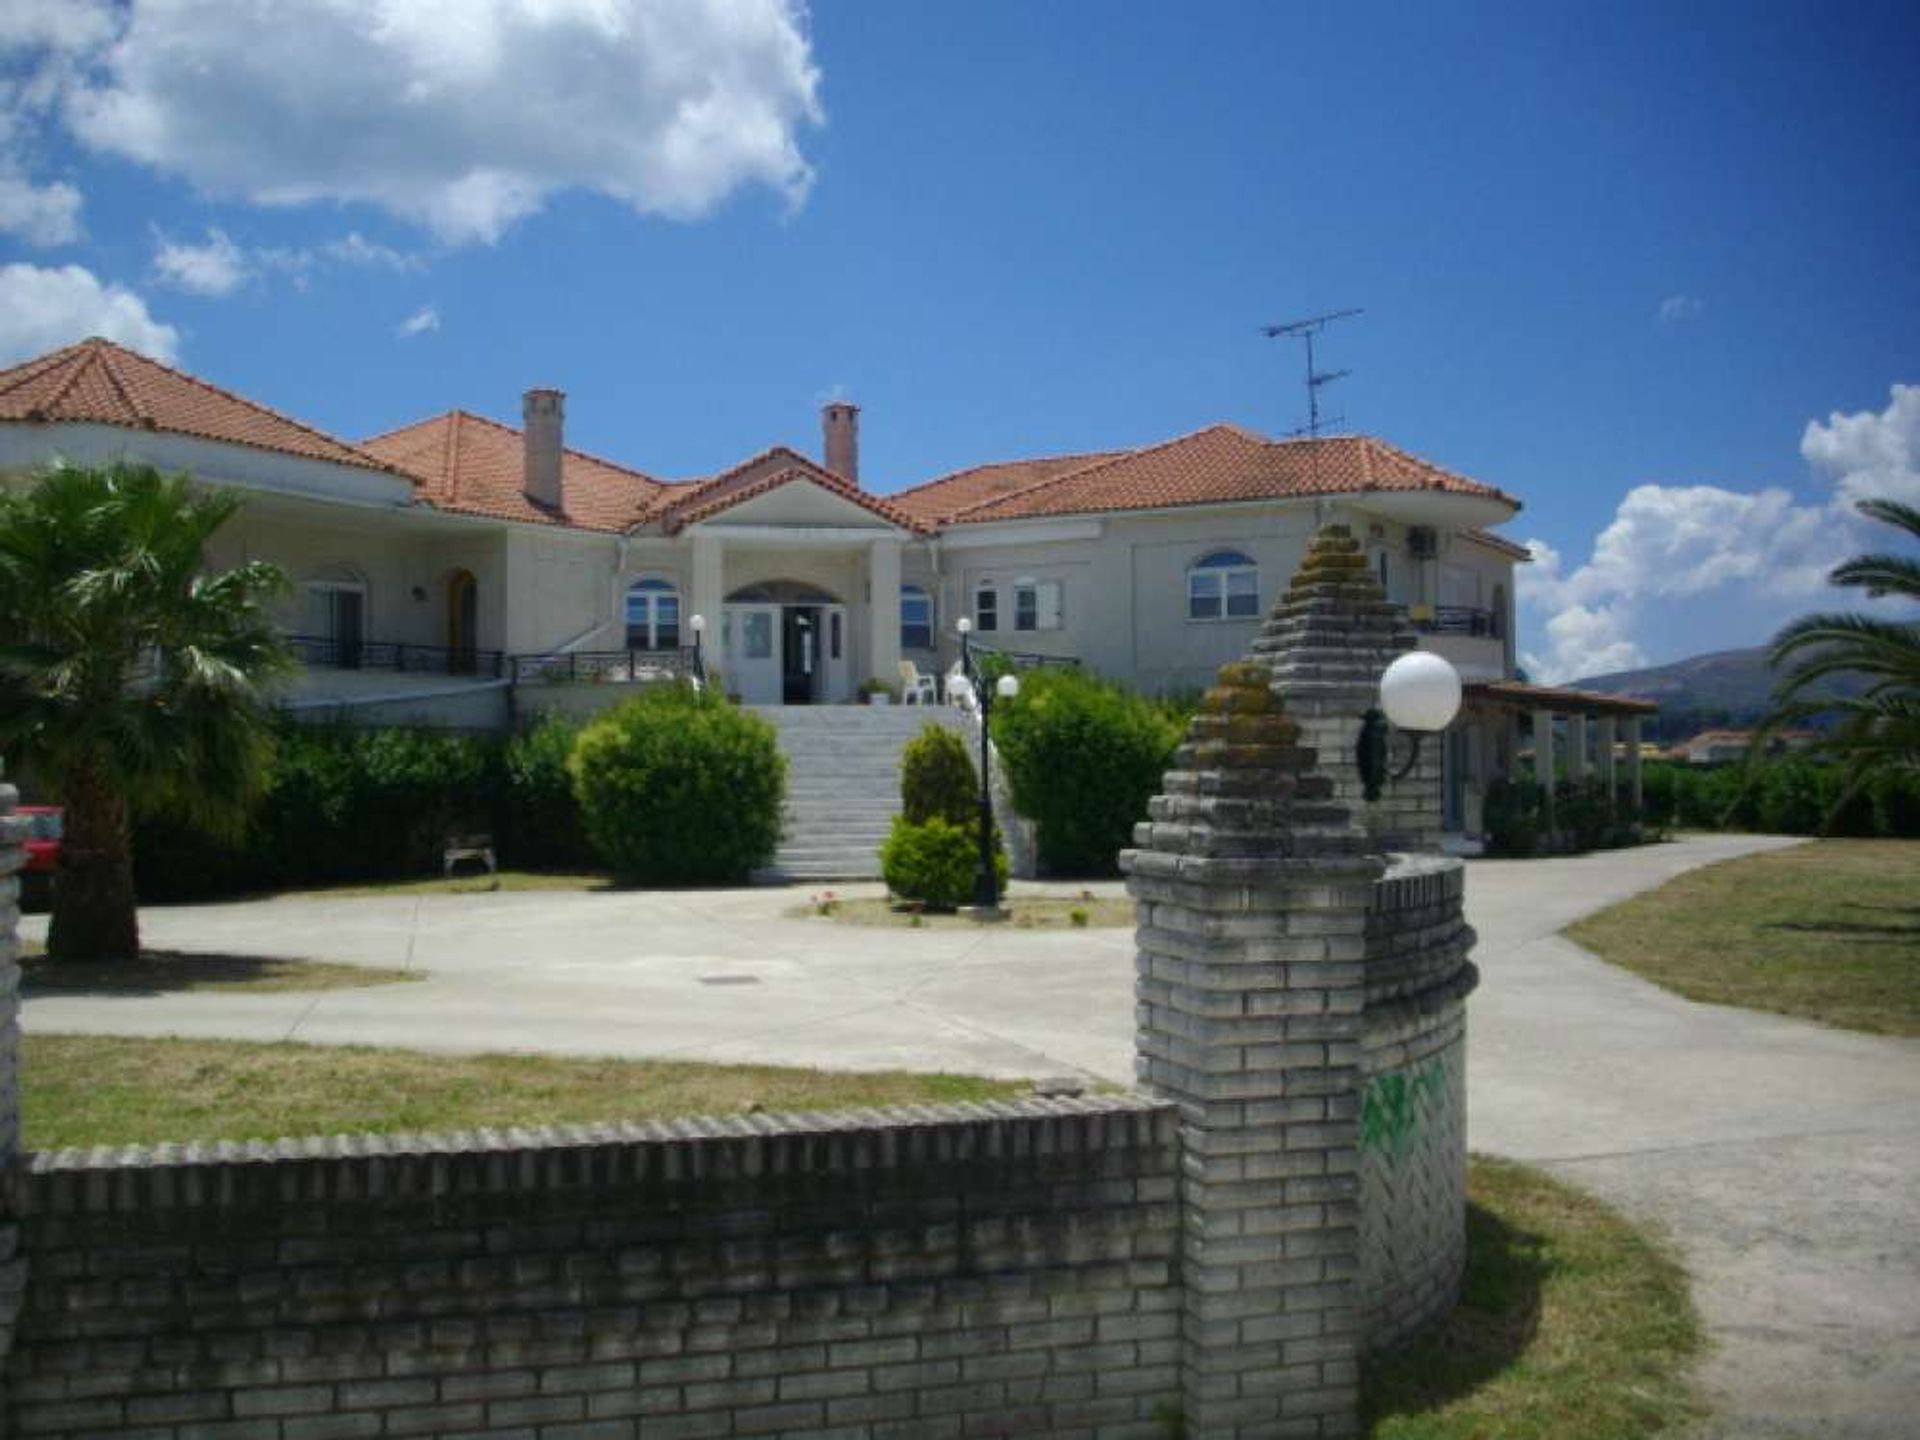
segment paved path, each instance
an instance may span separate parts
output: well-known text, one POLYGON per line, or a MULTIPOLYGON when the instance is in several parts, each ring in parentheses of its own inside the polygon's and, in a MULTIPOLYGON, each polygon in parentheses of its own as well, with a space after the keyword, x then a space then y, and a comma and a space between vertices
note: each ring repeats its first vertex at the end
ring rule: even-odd
MULTIPOLYGON (((1787 842, 1714 836, 1575 860, 1474 863, 1467 896, 1484 983, 1470 1005, 1470 1133, 1475 1148, 1540 1163, 1666 1226, 1687 1254, 1716 1350, 1704 1369, 1724 1437, 1920 1435, 1920 1046, 1681 1000, 1591 957, 1555 933, 1569 921, 1696 865, 1787 842)), ((25 1009, 28 1030, 155 1033, 795 1063, 838 1068, 934 1068, 1012 1076, 1073 1072, 1131 1079, 1131 932, 875 931, 789 916, 801 894, 763 890, 664 895, 608 893, 277 901, 148 911, 148 941, 157 946, 319 958, 420 968, 430 978, 414 985, 308 995, 32 998, 25 1009)))

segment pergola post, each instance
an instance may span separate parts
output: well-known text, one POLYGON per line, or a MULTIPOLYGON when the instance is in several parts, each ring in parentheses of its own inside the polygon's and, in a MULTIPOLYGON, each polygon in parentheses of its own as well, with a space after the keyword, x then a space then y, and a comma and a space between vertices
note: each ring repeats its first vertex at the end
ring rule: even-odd
POLYGON ((1543 790, 1547 832, 1551 833, 1554 828, 1554 799, 1555 777, 1554 735, 1555 715, 1551 710, 1540 709, 1533 711, 1534 753, 1535 780, 1543 790))
POLYGON ((1641 740, 1642 720, 1639 715, 1629 716, 1626 722, 1626 767, 1632 807, 1636 817, 1644 806, 1642 773, 1641 740))
POLYGON ((1596 718, 1597 736, 1597 758, 1600 777, 1605 789, 1607 806, 1610 812, 1617 810, 1617 721, 1613 715, 1607 714, 1596 718))
POLYGON ((1589 775, 1589 761, 1587 717, 1583 714, 1573 713, 1566 716, 1567 736, 1567 769, 1569 781, 1576 786, 1585 782, 1589 775))

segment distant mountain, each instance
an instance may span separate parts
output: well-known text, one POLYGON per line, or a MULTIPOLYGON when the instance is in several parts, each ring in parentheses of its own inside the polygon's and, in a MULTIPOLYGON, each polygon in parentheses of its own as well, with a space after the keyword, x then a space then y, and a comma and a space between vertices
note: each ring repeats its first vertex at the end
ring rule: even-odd
MULTIPOLYGON (((1685 738, 1701 729, 1717 726, 1747 727, 1755 723, 1767 713, 1775 677, 1767 662, 1765 646, 1699 655, 1660 666, 1589 677, 1571 682, 1573 688, 1651 700, 1661 705, 1661 715, 1648 725, 1649 739, 1685 738)), ((1837 693, 1856 693, 1860 684, 1838 676, 1828 687, 1837 693)))

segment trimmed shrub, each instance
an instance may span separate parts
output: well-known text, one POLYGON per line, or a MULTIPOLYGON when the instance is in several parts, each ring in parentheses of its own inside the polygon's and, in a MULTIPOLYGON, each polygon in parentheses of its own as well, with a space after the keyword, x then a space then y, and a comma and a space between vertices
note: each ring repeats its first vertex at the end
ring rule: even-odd
MULTIPOLYGON (((930 910, 952 910, 972 896, 978 869, 978 830, 936 816, 917 823, 903 815, 895 818, 880 855, 884 879, 890 890, 903 899, 922 902, 930 910)), ((1009 868, 1004 853, 996 846, 994 860, 998 883, 1004 888, 1009 868)))
POLYGON ((583 728, 567 763, 575 794, 593 849, 620 880, 632 883, 671 884, 739 882, 772 858, 780 833, 787 767, 773 727, 763 719, 710 693, 676 687, 659 689, 610 710, 583 728))
POLYGON ((1040 863, 1053 874, 1106 875, 1116 872, 1118 852, 1132 843, 1132 827, 1146 816, 1146 803, 1157 790, 1181 737, 1181 729, 1157 703, 1073 669, 1024 672, 1019 697, 994 706, 994 735, 1006 765, 1016 809, 1035 822, 1040 863))
POLYGON ((1540 786, 1530 781, 1497 780, 1489 786, 1485 797, 1483 822, 1489 854, 1520 859, 1533 856, 1539 847, 1543 822, 1543 793, 1540 786))
POLYGON ((596 859, 585 830, 567 764, 580 731, 578 723, 564 716, 549 716, 505 744, 502 762, 503 771, 498 842, 502 859, 513 867, 538 870, 576 870, 594 865, 596 859))
POLYGON ((904 748, 901 763, 901 792, 904 817, 915 825, 936 817, 961 826, 977 823, 979 784, 978 774, 961 736, 945 726, 930 722, 904 748))

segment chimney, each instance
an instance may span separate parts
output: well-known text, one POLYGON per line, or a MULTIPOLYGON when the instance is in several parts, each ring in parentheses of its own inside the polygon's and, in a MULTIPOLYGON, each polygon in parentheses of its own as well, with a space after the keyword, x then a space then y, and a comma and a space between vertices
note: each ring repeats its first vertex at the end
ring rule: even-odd
POLYGON ((523 396, 523 446, 524 458, 523 491, 530 500, 551 510, 563 510, 562 460, 564 413, 564 393, 554 389, 530 389, 523 396))
POLYGON ((859 407, 851 403, 837 401, 824 404, 822 412, 824 468, 858 486, 858 425, 859 407))

